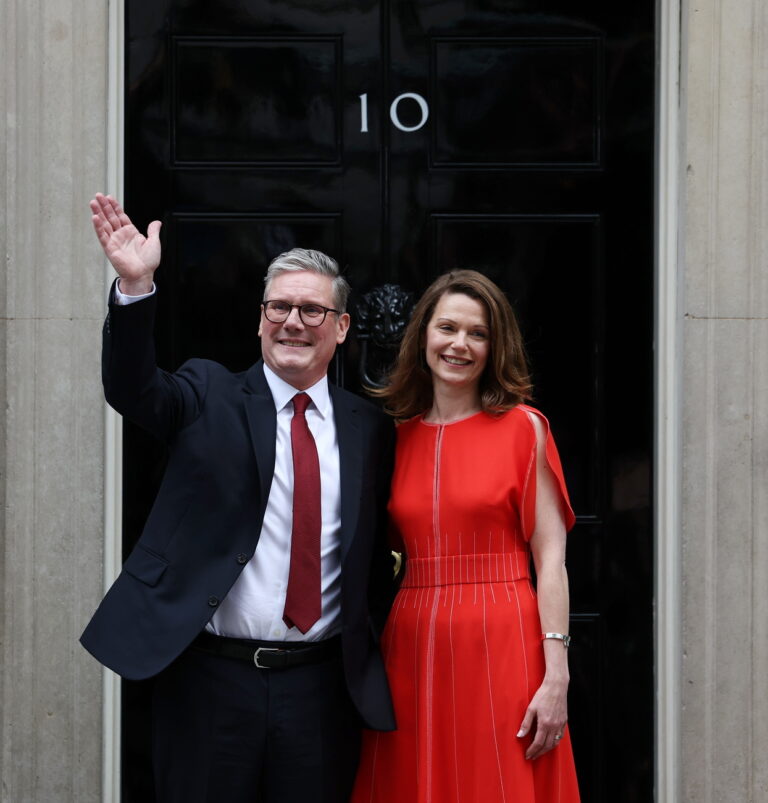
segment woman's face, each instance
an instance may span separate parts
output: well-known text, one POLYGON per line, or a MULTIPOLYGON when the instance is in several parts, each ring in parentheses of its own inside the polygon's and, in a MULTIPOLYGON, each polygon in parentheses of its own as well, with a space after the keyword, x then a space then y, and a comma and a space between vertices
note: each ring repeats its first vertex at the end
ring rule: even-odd
POLYGON ((463 387, 476 389, 490 353, 490 331, 487 313, 483 304, 479 301, 461 293, 446 293, 438 301, 427 327, 424 347, 427 365, 431 369, 433 386, 443 384, 454 388, 463 387))

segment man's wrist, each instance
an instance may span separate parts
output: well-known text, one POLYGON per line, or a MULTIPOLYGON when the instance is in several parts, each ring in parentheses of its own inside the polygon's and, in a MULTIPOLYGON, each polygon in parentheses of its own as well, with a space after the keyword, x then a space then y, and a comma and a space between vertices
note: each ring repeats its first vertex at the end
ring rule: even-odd
POLYGON ((145 278, 129 281, 123 278, 118 278, 118 288, 123 295, 130 296, 137 296, 150 294, 155 286, 151 276, 145 278))
POLYGON ((127 305, 148 297, 154 294, 156 289, 154 282, 150 280, 148 286, 146 282, 128 283, 118 277, 115 287, 115 302, 119 305, 127 305))

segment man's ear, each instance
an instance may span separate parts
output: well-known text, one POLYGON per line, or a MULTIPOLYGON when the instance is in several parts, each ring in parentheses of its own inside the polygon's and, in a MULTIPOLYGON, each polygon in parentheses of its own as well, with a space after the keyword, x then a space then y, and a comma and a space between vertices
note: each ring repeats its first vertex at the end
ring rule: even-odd
POLYGON ((337 326, 337 345, 343 343, 346 338, 351 321, 349 313, 343 313, 338 317, 337 326))

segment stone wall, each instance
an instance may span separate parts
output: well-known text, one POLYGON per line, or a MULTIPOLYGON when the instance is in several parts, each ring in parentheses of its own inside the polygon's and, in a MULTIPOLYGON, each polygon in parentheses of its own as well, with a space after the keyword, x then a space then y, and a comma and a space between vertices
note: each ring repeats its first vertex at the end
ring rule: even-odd
POLYGON ((97 0, 0 0, 0 108, 5 127, 0 158, 0 177, 4 191, 0 243, 4 259, 0 271, 0 579, 0 747, 0 799, 5 803, 86 803, 101 800, 102 740, 102 673, 76 641, 103 588, 104 496, 104 409, 99 380, 99 335, 105 296, 103 261, 90 229, 87 200, 106 180, 106 111, 107 3, 97 0))
POLYGON ((768 140, 768 5, 764 0, 709 0, 684 5, 683 26, 684 171, 684 259, 682 423, 682 649, 682 793, 685 803, 751 803, 768 800, 768 594, 768 140))

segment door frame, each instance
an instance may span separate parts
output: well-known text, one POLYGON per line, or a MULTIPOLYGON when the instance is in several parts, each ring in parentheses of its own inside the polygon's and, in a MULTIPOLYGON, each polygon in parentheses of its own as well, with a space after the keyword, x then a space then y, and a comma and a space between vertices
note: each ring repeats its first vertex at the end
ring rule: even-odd
POLYGON ((682 239, 677 235, 684 218, 681 213, 681 161, 682 144, 680 118, 682 49, 681 0, 657 0, 656 13, 655 152, 654 157, 655 190, 654 239, 654 343, 654 528, 655 752, 655 800, 661 803, 677 803, 680 789, 681 722, 680 695, 682 648, 682 556, 681 552, 682 434, 681 372, 682 368, 682 239))
MULTIPOLYGON (((108 17, 107 88, 107 155, 106 176, 107 192, 119 199, 123 198, 124 182, 125 0, 109 0, 108 17)), ((104 525, 103 576, 105 593, 117 577, 122 566, 122 498, 123 476, 122 419, 105 401, 104 488, 104 525)), ((121 680, 115 673, 105 667, 103 671, 102 768, 102 803, 121 803, 121 680)), ((114 279, 114 273, 109 263, 105 261, 104 285, 108 289, 114 279)))
MULTIPOLYGON (((659 803, 675 803, 679 799, 680 773, 681 582, 682 578, 680 507, 681 479, 681 297, 679 285, 680 241, 680 133, 681 0, 656 0, 655 152, 654 275, 654 475, 654 562, 655 778, 655 800, 659 803)), ((125 0, 109 0, 108 37, 107 192, 122 199, 124 180, 125 0)), ((105 402, 104 487, 104 591, 118 576, 122 562, 122 420, 105 402)), ((121 780, 121 681, 111 670, 103 669, 102 792, 103 803, 119 803, 121 780)), ((107 263, 104 278, 106 288, 112 283, 113 273, 107 263)))

